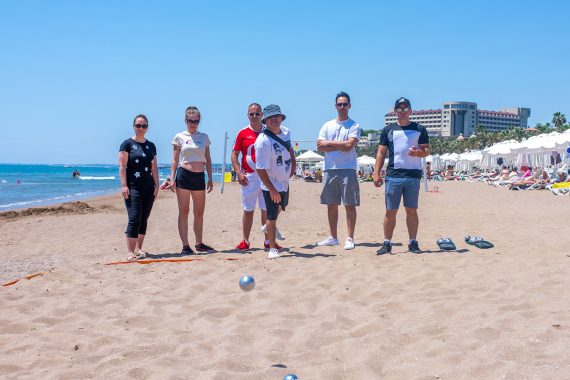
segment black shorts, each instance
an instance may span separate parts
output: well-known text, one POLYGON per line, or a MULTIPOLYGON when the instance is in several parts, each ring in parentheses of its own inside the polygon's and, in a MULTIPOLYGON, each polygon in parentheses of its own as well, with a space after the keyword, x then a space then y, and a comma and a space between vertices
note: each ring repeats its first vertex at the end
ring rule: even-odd
POLYGON ((197 191, 206 190, 205 177, 205 172, 193 172, 183 168, 179 167, 177 170, 175 182, 177 188, 188 190, 197 191))
POLYGON ((283 212, 288 204, 289 195, 289 191, 283 192, 278 192, 281 196, 281 202, 278 204, 273 202, 271 198, 270 192, 263 190, 263 196, 266 204, 267 216, 267 220, 277 220, 278 212, 280 206, 283 212))

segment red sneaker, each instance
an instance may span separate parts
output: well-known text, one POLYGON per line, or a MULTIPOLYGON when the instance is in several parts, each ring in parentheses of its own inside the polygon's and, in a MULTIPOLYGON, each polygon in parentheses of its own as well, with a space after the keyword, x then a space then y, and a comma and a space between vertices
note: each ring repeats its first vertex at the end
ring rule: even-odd
MULTIPOLYGON (((270 244, 266 242, 264 242, 264 248, 266 249, 270 249, 270 244)), ((280 250, 281 249, 283 248, 277 244, 276 245, 276 249, 280 250)))
POLYGON ((244 240, 242 240, 236 247, 236 249, 243 250, 248 250, 250 247, 248 243, 244 240))

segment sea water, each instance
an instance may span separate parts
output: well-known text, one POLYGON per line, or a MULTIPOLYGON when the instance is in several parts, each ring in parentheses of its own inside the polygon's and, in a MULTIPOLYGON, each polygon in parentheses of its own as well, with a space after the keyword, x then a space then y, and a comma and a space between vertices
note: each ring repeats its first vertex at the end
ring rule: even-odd
MULTIPOLYGON (((0 212, 21 208, 47 205, 79 200, 114 193, 120 191, 120 179, 117 165, 107 164, 87 165, 11 164, 0 164, 0 212), (72 176, 74 170, 79 170, 81 175, 77 177, 72 176)), ((213 164, 213 182, 220 182, 222 164, 213 164)), ((165 165, 159 165, 159 177, 161 182, 169 176, 170 168, 165 165)), ((228 165, 227 170, 231 170, 228 165)))

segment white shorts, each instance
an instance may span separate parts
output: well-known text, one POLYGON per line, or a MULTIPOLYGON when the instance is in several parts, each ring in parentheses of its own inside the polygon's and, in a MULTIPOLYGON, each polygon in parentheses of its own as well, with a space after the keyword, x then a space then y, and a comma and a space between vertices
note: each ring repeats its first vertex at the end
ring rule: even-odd
POLYGON ((266 210, 266 206, 261 187, 261 181, 259 177, 256 172, 253 173, 246 173, 245 175, 248 180, 248 186, 241 186, 242 198, 242 206, 245 211, 254 211, 257 202, 261 210, 266 210))

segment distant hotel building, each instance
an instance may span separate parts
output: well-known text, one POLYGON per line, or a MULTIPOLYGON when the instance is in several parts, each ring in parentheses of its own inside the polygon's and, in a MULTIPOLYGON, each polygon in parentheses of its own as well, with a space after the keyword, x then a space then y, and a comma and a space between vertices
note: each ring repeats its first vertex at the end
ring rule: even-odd
MULTIPOLYGON (((466 137, 471 135, 477 126, 479 125, 486 129, 494 132, 510 128, 527 128, 530 115, 530 108, 507 108, 500 111, 490 111, 477 109, 477 104, 472 102, 447 102, 443 104, 443 109, 431 110, 414 110, 411 115, 410 119, 421 124, 426 127, 430 136, 458 136, 461 134, 466 137)), ((397 117, 395 112, 391 112, 385 115, 385 126, 397 122, 397 117)))

